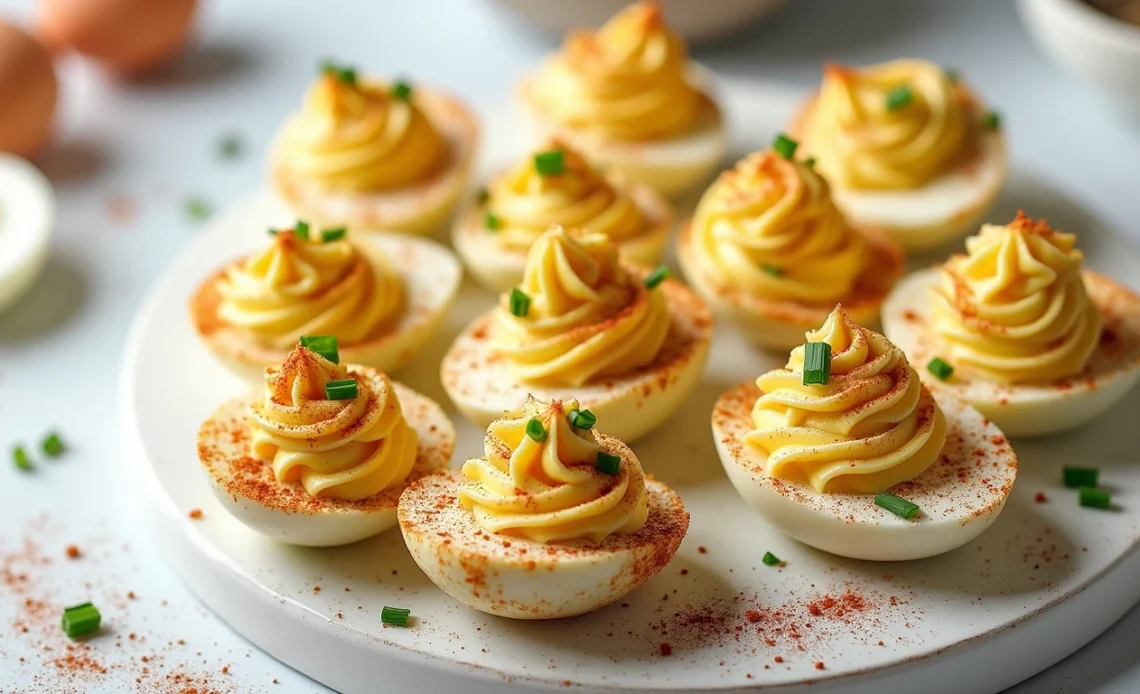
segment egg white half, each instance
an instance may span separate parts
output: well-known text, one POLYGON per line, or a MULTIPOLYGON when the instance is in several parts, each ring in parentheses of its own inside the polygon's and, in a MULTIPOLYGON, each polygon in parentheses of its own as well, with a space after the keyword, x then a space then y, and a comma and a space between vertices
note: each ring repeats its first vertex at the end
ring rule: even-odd
POLYGON ((43 270, 48 258, 55 213, 55 199, 52 186, 45 176, 28 161, 10 154, 0 153, 0 312, 17 302, 33 284, 43 270))

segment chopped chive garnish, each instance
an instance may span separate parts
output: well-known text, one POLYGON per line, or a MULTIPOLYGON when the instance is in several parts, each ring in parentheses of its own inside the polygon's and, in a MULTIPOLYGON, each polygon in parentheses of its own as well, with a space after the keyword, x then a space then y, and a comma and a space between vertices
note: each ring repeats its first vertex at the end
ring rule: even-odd
POLYGON ((946 78, 951 84, 957 84, 960 80, 960 74, 957 70, 950 68, 944 68, 944 74, 946 78))
POLYGON ((995 111, 991 111, 986 114, 983 120, 983 126, 988 130, 995 131, 1000 129, 1001 123, 1001 117, 999 113, 995 111))
POLYGON ((773 141, 772 147, 775 152, 787 160, 792 160, 798 147, 798 142, 790 138, 785 133, 779 133, 773 141))
POLYGON ((268 227, 267 230, 268 234, 272 237, 276 237, 278 234, 279 232, 280 231, 272 227, 268 227))
POLYGON ((410 613, 409 609, 384 606, 381 613, 381 620, 383 624, 402 627, 406 627, 408 624, 410 613))
POLYGON ((598 450, 595 468, 599 471, 611 475, 616 475, 620 473, 620 467, 621 457, 598 450))
POLYGON ((353 68, 346 67, 342 68, 339 68, 336 72, 337 79, 344 84, 350 86, 354 86, 357 81, 357 71, 353 68))
POLYGON ((294 230, 294 236, 299 239, 304 240, 309 240, 310 236, 310 224, 306 221, 302 220, 298 220, 295 225, 294 230))
POLYGON ((776 566, 784 563, 777 557, 770 552, 766 552, 763 557, 762 560, 763 563, 768 566, 776 566))
POLYGON ((827 385, 829 381, 831 356, 831 348, 829 343, 823 342, 809 342, 805 344, 803 376, 802 383, 806 385, 818 384, 827 385))
POLYGON ((236 134, 227 134, 220 139, 218 145, 218 151, 220 156, 224 159, 231 160, 240 157, 244 149, 243 140, 236 134))
POLYGON ((906 83, 895 88, 888 93, 886 97, 886 106, 888 111, 895 112, 903 109, 913 101, 914 96, 911 87, 906 83))
POLYGON ((814 157, 809 157, 803 161, 810 168, 814 168, 818 160, 814 157))
POLYGON ((485 187, 480 187, 476 192, 476 204, 480 206, 486 205, 490 198, 490 194, 489 190, 485 187))
POLYGON ((661 265, 645 277, 644 284, 647 289, 652 290, 662 283, 665 279, 669 277, 670 272, 668 267, 664 265, 661 265))
POLYGON ((534 157, 534 164, 537 172, 543 176, 551 176, 563 174, 565 169, 564 154, 561 150, 551 150, 538 153, 534 157))
POLYGON ((47 457, 55 458, 62 454, 64 450, 64 444, 61 438, 57 432, 49 432, 45 437, 41 443, 41 448, 47 457))
POLYGON ((541 422, 535 418, 531 418, 527 423, 525 429, 527 436, 537 442, 543 442, 547 437, 547 431, 541 422))
POLYGON ((411 84, 402 80, 395 83, 392 88, 392 94, 394 98, 405 101, 409 100, 413 91, 411 84))
POLYGON ((954 370, 952 366, 939 357, 934 357, 928 362, 927 367, 928 371, 940 380, 947 381, 952 375, 954 370))
POLYGON ((1079 505, 1085 507, 1103 509, 1111 509, 1111 496, 1109 492, 1089 487, 1081 487, 1079 490, 1079 505))
POLYGON ((762 266, 762 270, 767 274, 774 277, 781 277, 785 274, 782 268, 765 262, 762 266))
POLYGON ((489 211, 485 215, 484 221, 486 229, 493 231, 501 229, 502 225, 502 221, 500 217, 489 211))
POLYGON ((92 603, 88 602, 64 609, 61 621, 61 625, 67 636, 72 638, 94 632, 99 628, 101 621, 101 615, 92 603))
POLYGON ((919 511, 921 507, 911 502, 889 493, 879 493, 874 498, 874 504, 883 508, 895 515, 904 519, 912 519, 919 511))
POLYGON ((581 429, 591 429, 596 423, 596 416, 589 410, 572 409, 568 414, 568 419, 573 427, 581 429))
POLYGON ((1077 467, 1067 466, 1063 468, 1063 483, 1065 487, 1072 488, 1088 487, 1093 488, 1097 487, 1099 471, 1095 468, 1077 467))
POLYGON ((24 447, 20 445, 16 445, 12 450, 12 455, 13 461, 16 467, 21 470, 28 471, 32 470, 32 466, 30 460, 24 447))
POLYGON ((299 340, 300 345, 319 355, 325 359, 335 364, 339 363, 338 339, 334 336, 328 335, 321 335, 319 336, 301 336, 299 340))
POLYGON ((340 380, 330 381, 326 383, 325 388, 326 399, 331 400, 347 400, 356 398, 358 395, 358 385, 356 380, 350 378, 340 380))
POLYGON ((519 317, 526 317, 529 311, 531 299, 528 295, 517 288, 513 288, 509 297, 509 309, 512 315, 519 317))
POLYGON ((322 229, 321 232, 321 239, 322 243, 328 243, 344 239, 346 235, 347 231, 345 226, 322 229))
POLYGON ((185 210, 188 217, 195 221, 202 221, 209 218, 212 213, 212 207, 209 202, 199 197, 191 197, 185 201, 185 210))

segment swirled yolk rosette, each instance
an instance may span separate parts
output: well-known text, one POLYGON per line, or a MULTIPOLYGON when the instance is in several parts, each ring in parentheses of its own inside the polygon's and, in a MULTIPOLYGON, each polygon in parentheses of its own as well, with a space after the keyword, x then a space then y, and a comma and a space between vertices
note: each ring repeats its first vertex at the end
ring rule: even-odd
POLYGON ((954 365, 982 373, 989 380, 1007 384, 1058 380, 1081 373, 1099 344, 1103 318, 1094 302, 1089 297, 1081 275, 1083 254, 1075 248, 1076 236, 1052 230, 1044 221, 1033 221, 1021 213, 1008 226, 986 225, 966 242, 967 254, 954 256, 943 267, 941 285, 934 287, 934 329, 954 365))
POLYGON ((963 162, 977 147, 979 132, 976 100, 963 84, 947 75, 941 67, 921 60, 898 60, 859 70, 836 65, 826 65, 822 87, 803 124, 802 143, 805 156, 817 157, 819 170, 836 186, 849 189, 897 190, 919 188, 963 162))
POLYGON ((866 239, 850 228, 832 200, 827 182, 807 163, 787 159, 769 150, 749 155, 724 174, 705 192, 692 219, 692 260, 700 269, 701 274, 717 283, 738 288, 750 294, 772 300, 831 305, 850 297, 872 258, 866 239))
POLYGON ((808 342, 826 342, 832 353, 829 379, 827 385, 803 384, 804 346, 794 349, 786 366, 760 376, 756 384, 762 393, 752 409, 753 428, 745 437, 745 443, 766 454, 766 472, 773 477, 807 484, 820 493, 880 493, 901 482, 915 478, 937 460, 947 437, 947 420, 900 349, 879 334, 856 325, 838 306, 819 330, 808 334, 808 342))
POLYGON ((613 17, 597 32, 579 31, 568 35, 561 52, 549 60, 537 77, 534 98, 538 107, 548 117, 572 129, 591 132, 608 139, 623 141, 660 140, 683 134, 692 130, 698 122, 706 97, 687 80, 688 54, 683 39, 665 24, 660 8, 654 2, 639 2, 628 7, 613 17))
POLYGON ((523 316, 512 314, 509 292, 503 296, 495 317, 494 348, 521 381, 537 385, 578 387, 598 377, 626 374, 654 362, 669 332, 672 317, 663 292, 646 288, 641 278, 621 265, 615 245, 603 234, 586 234, 555 228, 538 238, 528 255, 523 281, 519 289, 529 297, 529 307, 523 316))
POLYGON ((376 371, 354 373, 299 345, 280 367, 266 369, 264 396, 250 406, 251 446, 253 457, 270 462, 276 479, 284 483, 299 482, 311 496, 357 501, 402 484, 411 472, 417 456, 418 435, 405 419, 393 385, 385 375, 376 371), (344 400, 327 400, 325 392, 326 382, 355 378, 358 388, 356 397, 344 400))
POLYGON ((287 349, 302 335, 326 334, 338 336, 342 345, 352 346, 384 333, 400 318, 405 302, 403 280, 379 252, 363 249, 344 240, 326 242, 301 239, 291 230, 278 232, 268 248, 227 269, 217 285, 219 296, 218 317, 225 322, 248 332, 265 345, 287 349))
POLYGON ((624 459, 616 476, 595 469, 600 448, 592 431, 571 426, 567 413, 578 408, 575 401, 543 403, 530 397, 523 407, 490 424, 485 439, 485 457, 468 460, 461 470, 468 481, 460 486, 457 496, 462 506, 471 510, 476 523, 487 532, 521 537, 541 543, 586 539, 598 544, 611 534, 635 534, 645 525, 648 514, 648 496, 641 467, 624 459), (527 433, 529 422, 540 422, 545 435, 539 441, 527 433))
POLYGON ((526 250, 554 224, 600 233, 619 243, 637 236, 647 230, 648 223, 634 199, 593 168, 579 153, 557 141, 551 141, 543 152, 562 152, 563 172, 556 175, 545 175, 539 172, 532 157, 528 157, 491 184, 489 191, 490 210, 500 221, 500 226, 493 234, 497 242, 506 248, 526 250))
POLYGON ((427 180, 446 164, 449 144, 413 99, 397 97, 387 85, 354 81, 349 83, 327 72, 309 89, 301 112, 289 121, 283 134, 281 157, 282 165, 300 178, 318 183, 329 190, 366 192, 390 190, 427 180))

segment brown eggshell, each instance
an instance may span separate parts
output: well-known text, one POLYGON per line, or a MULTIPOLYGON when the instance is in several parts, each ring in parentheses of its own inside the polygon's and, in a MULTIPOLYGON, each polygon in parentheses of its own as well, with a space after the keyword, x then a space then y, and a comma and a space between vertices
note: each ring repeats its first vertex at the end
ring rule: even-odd
POLYGON ((24 157, 32 156, 46 141, 50 133, 58 95, 58 82, 48 51, 27 33, 12 25, 0 21, 0 105, 0 151, 8 152, 24 157))

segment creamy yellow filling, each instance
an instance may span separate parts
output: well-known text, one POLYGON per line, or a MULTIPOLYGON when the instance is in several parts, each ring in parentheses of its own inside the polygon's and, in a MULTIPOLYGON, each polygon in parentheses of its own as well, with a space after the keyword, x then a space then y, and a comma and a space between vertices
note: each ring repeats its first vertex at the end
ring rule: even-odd
POLYGON ((649 291, 640 277, 619 264, 617 248, 605 235, 569 232, 556 226, 537 240, 529 252, 520 291, 530 299, 525 315, 514 315, 509 292, 503 295, 496 313, 493 346, 521 381, 535 384, 577 387, 599 377, 626 374, 653 362, 664 343, 670 327, 671 317, 661 286, 649 291))
POLYGON ((592 430, 574 428, 567 415, 579 406, 575 401, 543 403, 530 397, 520 410, 508 413, 489 426, 485 440, 485 457, 468 460, 461 469, 468 482, 461 485, 457 494, 461 504, 472 511, 476 523, 487 532, 521 537, 544 543, 581 539, 601 543, 608 535, 636 533, 645 525, 648 513, 648 499, 643 472, 636 460, 622 460, 616 476, 595 469, 600 448, 592 430), (545 435, 541 442, 527 434, 528 422, 539 421, 545 435))
POLYGON ((1076 236, 1056 231, 1021 214, 1008 226, 984 225, 979 234, 966 240, 967 254, 954 256, 943 266, 941 283, 934 291, 934 328, 945 350, 941 356, 955 366, 982 373, 985 378, 1000 383, 1048 382, 1081 373, 1098 345, 1103 322, 1102 314, 1088 296, 1081 274, 1083 254, 1075 248, 1076 236))
POLYGON ((579 31, 569 34, 560 53, 548 60, 534 81, 533 99, 544 115, 567 127, 616 140, 637 141, 664 139, 691 131, 700 117, 704 96, 687 80, 688 54, 682 38, 667 26, 656 2, 638 2, 622 10, 596 32, 579 31))
POLYGON ((647 222, 634 199, 589 165, 580 154, 560 142, 552 141, 541 152, 562 152, 563 173, 556 175, 540 174, 532 154, 490 184, 487 211, 499 219, 499 227, 493 231, 496 242, 507 249, 526 250, 553 225, 601 233, 618 242, 634 238, 647 230, 647 222))
POLYGON ((817 158, 819 169, 834 186, 853 189, 911 189, 921 187, 957 166, 976 149, 980 132, 976 102, 964 84, 950 77, 940 66, 922 60, 897 60, 858 70, 836 65, 827 65, 820 91, 802 133, 804 155, 817 158))
POLYGON ((418 104, 415 90, 406 98, 397 97, 389 85, 362 82, 346 83, 331 73, 321 76, 308 92, 301 112, 290 119, 284 129, 280 152, 282 165, 299 177, 320 184, 330 190, 361 192, 391 190, 426 180, 441 169, 448 155, 448 143, 418 104))
POLYGON ((754 428, 745 436, 745 442, 766 454, 766 471, 773 477, 807 484, 820 493, 880 493, 901 482, 915 478, 937 460, 947 437, 947 420, 900 349, 879 334, 856 325, 838 306, 819 330, 807 334, 808 342, 827 342, 832 353, 829 382, 825 385, 803 385, 804 346, 794 349, 786 366, 758 377, 757 384, 762 393, 752 410, 754 428))
POLYGON ((388 377, 380 372, 352 372, 298 345, 281 366, 266 368, 264 396, 250 406, 251 446, 253 456, 271 462, 276 480, 285 483, 300 482, 309 495, 352 501, 363 499, 404 483, 413 468, 417 456, 418 434, 404 419, 399 400, 388 377), (356 379, 358 386, 357 397, 346 400, 326 400, 325 383, 349 378, 356 379))
POLYGON ((261 343, 286 350, 302 335, 336 335, 343 346, 359 344, 388 330, 401 316, 404 306, 404 283, 384 256, 376 250, 354 245, 344 240, 322 242, 318 231, 311 231, 310 240, 299 239, 291 230, 277 233, 272 243, 264 250, 227 269, 216 287, 221 297, 217 316, 224 322, 245 330, 261 343))
POLYGON ((827 182, 811 166, 801 161, 791 161, 770 150, 746 156, 732 169, 723 173, 701 198, 692 221, 692 261, 700 266, 703 274, 721 284, 772 300, 831 305, 850 296, 871 259, 866 240, 850 228, 833 202, 827 182))

